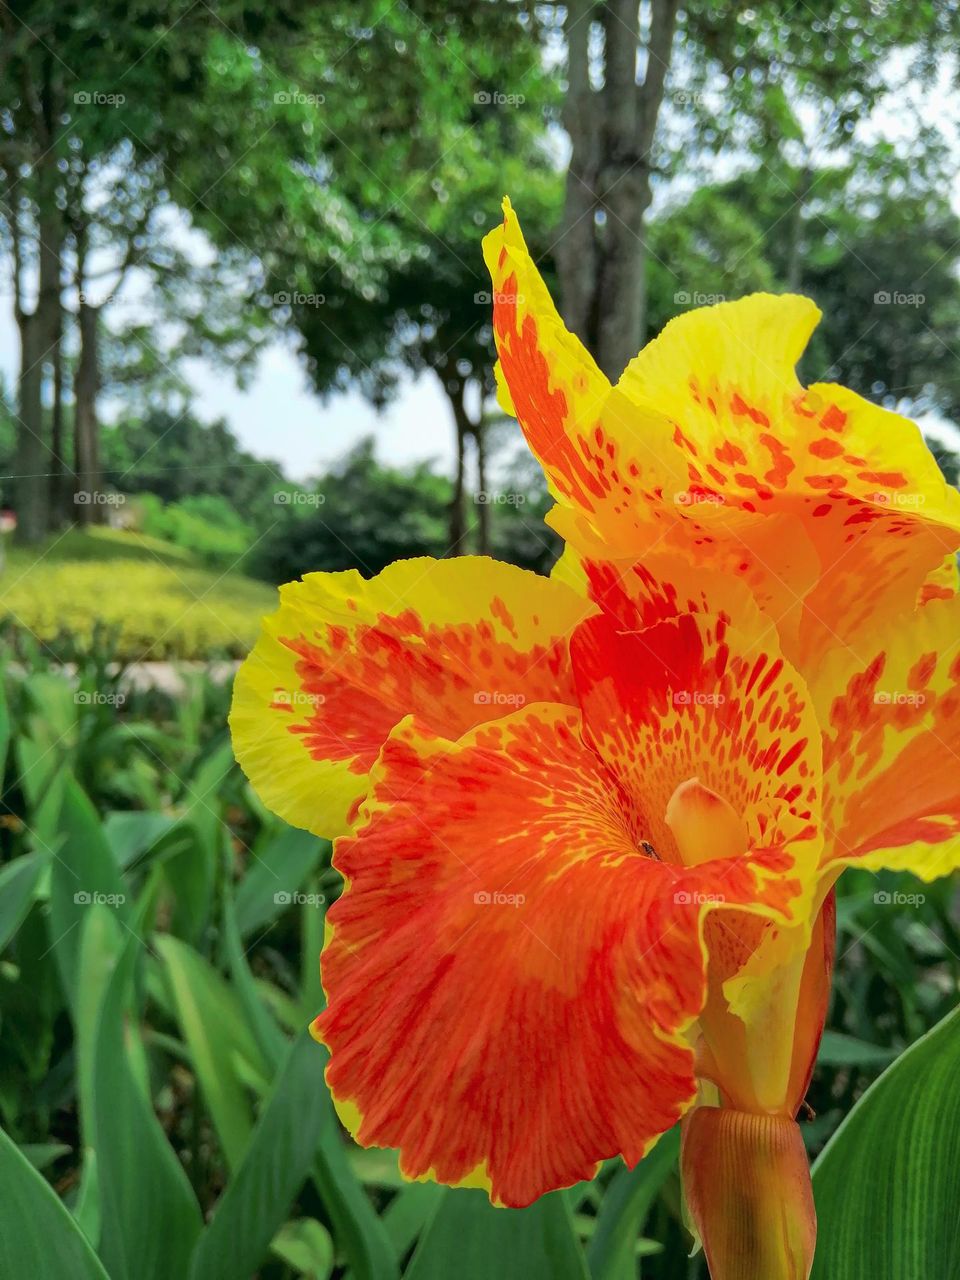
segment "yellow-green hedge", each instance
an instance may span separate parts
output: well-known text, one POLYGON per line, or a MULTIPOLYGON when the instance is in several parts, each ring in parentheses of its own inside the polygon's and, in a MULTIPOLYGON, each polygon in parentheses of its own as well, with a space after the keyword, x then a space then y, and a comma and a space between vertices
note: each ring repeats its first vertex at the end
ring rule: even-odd
POLYGON ((276 607, 276 594, 267 586, 236 573, 224 575, 186 563, 177 555, 157 554, 157 542, 117 531, 98 530, 87 534, 74 533, 36 553, 19 548, 10 553, 0 579, 0 617, 7 617, 55 649, 65 635, 84 646, 92 640, 96 623, 119 627, 118 658, 131 661, 173 658, 198 659, 224 654, 240 657, 253 643, 261 616, 276 607))

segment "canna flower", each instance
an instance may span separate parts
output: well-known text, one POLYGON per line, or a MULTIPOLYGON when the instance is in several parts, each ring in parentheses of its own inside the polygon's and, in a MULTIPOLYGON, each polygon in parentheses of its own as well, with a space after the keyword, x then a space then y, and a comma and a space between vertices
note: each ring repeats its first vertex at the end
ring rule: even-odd
POLYGON ((494 331, 500 359, 497 372, 503 407, 517 418, 558 502, 547 519, 589 566, 594 560, 637 560, 670 548, 703 568, 712 567, 742 579, 777 623, 786 653, 804 670, 830 649, 886 626, 919 600, 948 596, 956 590, 956 548, 960 539, 960 495, 945 482, 916 425, 836 384, 801 385, 794 370, 821 313, 805 296, 760 294, 689 312, 669 322, 612 386, 580 342, 565 329, 529 252, 508 200, 502 225, 486 237, 483 248, 494 286, 494 331))
POLYGON ((313 574, 282 589, 282 603, 237 676, 231 721, 238 758, 262 798, 285 819, 339 836, 333 858, 347 888, 330 911, 321 970, 328 1003, 313 1029, 331 1050, 326 1078, 343 1121, 361 1144, 398 1148, 405 1175, 486 1188, 496 1203, 519 1207, 550 1190, 594 1176, 600 1160, 620 1153, 631 1165, 695 1102, 699 1090, 776 1109, 800 1104, 819 1033, 820 1006, 803 1043, 794 1048, 796 1012, 817 978, 807 963, 822 849, 821 741, 809 691, 780 650, 777 633, 740 583, 715 577, 681 605, 672 578, 685 569, 665 559, 623 579, 617 613, 602 610, 567 586, 490 559, 401 561, 366 583, 356 574, 313 574), (739 1005, 763 1007, 761 1038, 777 1027, 776 1049, 730 1032, 727 994, 739 1005))
POLYGON ((796 1122, 822 1036, 833 958, 833 887, 844 866, 908 868, 931 879, 960 862, 960 781, 948 758, 960 751, 960 603, 947 553, 957 543, 958 507, 911 425, 838 387, 801 388, 792 369, 817 316, 807 299, 754 297, 675 320, 612 388, 558 319, 508 206, 505 224, 484 242, 494 279, 500 382, 558 499, 550 519, 569 544, 551 580, 484 558, 399 561, 368 582, 355 573, 314 574, 289 585, 236 679, 231 724, 237 757, 264 803, 293 824, 336 839, 333 859, 346 888, 329 912, 321 969, 327 1003, 312 1029, 330 1050, 326 1078, 342 1121, 361 1145, 397 1148, 405 1176, 486 1188, 494 1203, 517 1206, 594 1174, 601 1160, 620 1154, 631 1166, 681 1118, 684 1194, 716 1280, 803 1280, 811 1265, 816 1230, 806 1160, 796 1122))

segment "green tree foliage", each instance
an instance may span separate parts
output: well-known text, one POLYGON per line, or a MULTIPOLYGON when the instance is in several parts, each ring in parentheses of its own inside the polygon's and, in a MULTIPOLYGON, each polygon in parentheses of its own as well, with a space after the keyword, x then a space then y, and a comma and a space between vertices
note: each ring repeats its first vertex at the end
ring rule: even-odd
POLYGON ((229 501, 235 511, 247 518, 271 508, 273 491, 286 483, 279 465, 255 456, 240 448, 235 437, 222 419, 205 425, 192 411, 153 408, 142 418, 123 419, 103 432, 105 475, 114 488, 126 493, 152 492, 167 503, 190 497, 219 496, 229 501))

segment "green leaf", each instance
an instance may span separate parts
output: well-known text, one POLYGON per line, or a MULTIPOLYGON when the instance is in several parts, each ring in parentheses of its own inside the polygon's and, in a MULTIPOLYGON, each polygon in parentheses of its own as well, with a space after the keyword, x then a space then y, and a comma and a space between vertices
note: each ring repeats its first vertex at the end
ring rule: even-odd
POLYGON ((200 1211, 184 1171, 132 1069, 126 1043, 125 1014, 139 943, 131 937, 106 986, 99 1016, 94 1077, 94 1105, 98 1179, 102 1225, 100 1255, 113 1280, 180 1280, 187 1272, 190 1256, 201 1227, 200 1211))
POLYGON ((271 1243, 271 1250, 306 1280, 327 1280, 333 1269, 334 1261, 333 1243, 329 1233, 323 1225, 314 1219, 301 1219, 285 1223, 271 1243))
POLYGON ((233 1280, 256 1273, 276 1233, 290 1213, 290 1209, 313 1164, 322 1129, 329 1121, 324 1108, 317 1106, 318 1085, 322 1087, 323 1054, 305 1031, 293 1045, 260 1117, 241 1164, 226 1189, 196 1247, 188 1274, 195 1280, 233 1280))
POLYGON ((960 1275, 960 1239, 956 1221, 960 1192, 960 1014, 958 1009, 907 1050, 864 1094, 827 1145, 815 1165, 813 1182, 819 1222, 813 1280, 918 1280, 922 1277, 952 1278, 960 1275))
POLYGON ((594 1280, 634 1280, 636 1272, 636 1245, 653 1202, 668 1175, 675 1166, 679 1152, 679 1130, 675 1128, 663 1136, 657 1144, 633 1170, 621 1169, 616 1172, 603 1196, 594 1231, 587 1250, 590 1273, 594 1280))
POLYGON ((164 813, 134 810, 130 811, 115 811, 106 815, 104 822, 104 833, 112 849, 118 865, 122 868, 126 868, 144 856, 178 825, 178 820, 172 816, 164 813))
POLYGON ((3 1228, 0 1232, 0 1275, 7 1277, 41 1277, 45 1280, 107 1280, 107 1275, 80 1229, 50 1186, 5 1133, 0 1129, 0 1201, 3 1207, 3 1228))
POLYGON ((446 1280, 453 1275, 459 1280, 490 1280, 492 1259, 496 1259, 495 1273, 498 1280, 585 1280, 588 1275, 585 1257, 575 1235, 570 1207, 563 1192, 551 1193, 524 1210, 494 1208, 481 1190, 448 1189, 441 1201, 437 1212, 422 1238, 406 1273, 406 1280, 446 1280))
POLYGON ((101 904, 115 911, 119 920, 126 920, 128 913, 125 885, 104 834, 102 824, 91 802, 75 780, 69 776, 65 781, 60 826, 65 838, 52 865, 50 904, 50 938, 64 990, 72 1007, 76 1005, 78 996, 77 978, 82 924, 94 904, 101 904))
POLYGON ((0 951, 4 948, 16 932, 29 910, 37 880, 46 863, 46 855, 34 853, 14 859, 0 870, 0 951))
POLYGON ((299 890, 316 868, 327 846, 326 842, 300 829, 285 826, 267 844, 259 844, 253 852, 251 864, 236 890, 236 914, 241 936, 246 937, 255 931, 262 932, 290 905, 292 895, 299 890))
POLYGON ((894 1050, 864 1041, 842 1033, 826 1031, 823 1036, 818 1058, 818 1065, 835 1067, 846 1066, 855 1066, 870 1067, 888 1065, 896 1055, 894 1050))
POLYGON ((253 1126, 251 1107, 237 1069, 237 1056, 242 1057, 264 1076, 269 1076, 269 1070, 250 1031, 235 993, 219 974, 187 944, 169 934, 156 938, 156 948, 166 967, 180 1025, 189 1048, 197 1077, 229 1167, 234 1172, 242 1161, 253 1126))

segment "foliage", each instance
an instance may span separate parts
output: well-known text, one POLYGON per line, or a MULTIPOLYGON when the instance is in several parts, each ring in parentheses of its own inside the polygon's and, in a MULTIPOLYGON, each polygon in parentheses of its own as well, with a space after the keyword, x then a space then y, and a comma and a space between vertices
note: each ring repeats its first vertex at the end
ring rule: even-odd
POLYGON ((240 565, 255 537, 254 530, 224 497, 213 493, 189 496, 178 502, 165 505, 152 493, 143 493, 135 503, 138 527, 146 534, 187 550, 200 561, 230 569, 240 565))
POLYGON ((253 643, 260 617, 274 607, 274 596, 266 587, 238 573, 223 573, 203 568, 187 551, 148 537, 111 529, 94 529, 87 533, 73 532, 51 541, 45 550, 12 550, 0 582, 0 618, 35 635, 50 653, 65 658, 78 645, 88 644, 103 627, 116 634, 119 653, 127 661, 149 661, 173 658, 202 659, 218 656, 240 657, 253 643))
MULTIPOLYGON (((32 1274, 30 1259, 44 1258, 43 1274, 124 1277, 285 1280, 290 1275, 443 1280, 452 1273, 515 1276, 663 1280, 703 1277, 682 1225, 676 1171, 677 1135, 668 1135, 634 1172, 608 1161, 595 1179, 522 1211, 491 1210, 481 1195, 401 1182, 393 1152, 357 1150, 338 1126, 322 1081, 323 1052, 303 1031, 322 1003, 316 967, 325 907, 340 891, 327 843, 282 825, 260 806, 233 762, 224 724, 230 686, 189 672, 180 696, 129 685, 105 639, 75 653, 72 675, 27 641, 7 662, 0 730, 4 806, 0 819, 0 1002, 5 1047, 0 1073, 0 1179, 5 1203, 23 1210, 5 1221, 0 1256, 10 1274, 32 1274)), ((812 1147, 820 1147, 845 1107, 862 1095, 896 1047, 913 1042, 956 996, 959 941, 949 929, 949 886, 922 886, 925 903, 897 907, 894 892, 865 876, 851 880, 841 896, 838 992, 811 1098, 830 1100, 822 1116, 805 1126, 812 1147)), ((894 1067, 877 1091, 902 1091, 933 1133, 923 1077, 910 1074, 917 1061, 943 1062, 954 1018, 894 1067)), ((900 1102, 871 1107, 870 1093, 825 1154, 819 1179, 841 1160, 862 1160, 864 1122, 887 1128, 900 1102), (844 1156, 846 1129, 857 1138, 844 1156)), ((897 877, 899 893, 919 888, 897 877)))
POLYGON ((209 424, 201 422, 189 407, 179 412, 168 409, 152 408, 141 417, 126 417, 103 432, 104 468, 106 480, 123 493, 152 492, 168 504, 186 498, 217 496, 225 499, 234 512, 269 511, 274 491, 285 483, 279 464, 257 457, 240 448, 236 438, 222 419, 209 424))

